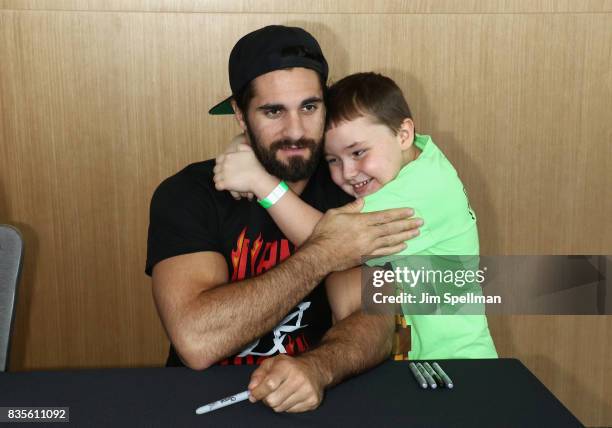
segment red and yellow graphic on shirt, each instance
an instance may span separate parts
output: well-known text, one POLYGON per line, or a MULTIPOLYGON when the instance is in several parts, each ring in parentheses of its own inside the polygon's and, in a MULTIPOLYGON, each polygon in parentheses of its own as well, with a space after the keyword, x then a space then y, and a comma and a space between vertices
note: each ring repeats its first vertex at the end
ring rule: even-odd
MULTIPOLYGON (((237 237, 236 246, 232 250, 230 255, 232 272, 231 277, 232 282, 259 275, 291 256, 291 250, 296 248, 285 238, 278 241, 265 242, 260 233, 254 241, 246 237, 248 227, 245 227, 237 237)), ((257 349, 260 339, 251 343, 241 352, 237 356, 224 360, 219 364, 226 365, 259 364, 265 359, 280 353, 292 355, 307 351, 309 345, 303 333, 289 334, 306 326, 301 323, 304 312, 310 307, 310 302, 301 302, 298 306, 296 311, 287 315, 271 333, 273 343, 271 348, 263 351, 257 349)))
POLYGON ((251 246, 251 240, 245 237, 248 228, 245 227, 237 238, 236 247, 231 251, 232 273, 232 282, 241 280, 247 277, 247 265, 250 268, 248 277, 257 276, 273 267, 278 263, 288 258, 291 254, 289 241, 286 238, 279 241, 268 242, 264 243, 261 234, 255 239, 251 246), (261 257, 258 257, 261 253, 261 257))

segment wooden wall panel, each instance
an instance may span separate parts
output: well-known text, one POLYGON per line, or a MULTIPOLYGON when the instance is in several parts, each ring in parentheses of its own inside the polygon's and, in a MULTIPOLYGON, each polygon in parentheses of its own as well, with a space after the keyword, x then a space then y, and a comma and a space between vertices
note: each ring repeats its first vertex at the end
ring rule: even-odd
POLYGON ((191 13, 195 12, 218 13, 261 13, 328 14, 332 13, 359 14, 391 13, 396 14, 418 13, 422 14, 441 13, 543 13, 612 12, 612 0, 505 0, 501 1, 479 0, 398 0, 373 2, 369 0, 311 0, 307 2, 298 2, 290 0, 209 0, 205 1, 199 0, 0 0, 0 8, 21 10, 112 11, 155 12, 182 12, 191 13))
POLYGON ((334 23, 315 30, 329 47, 332 79, 351 72, 374 69, 390 75, 402 84, 416 117, 416 129, 431 132, 458 167, 478 213, 485 212, 480 218, 483 253, 497 254, 560 253, 605 253, 612 248, 612 228, 604 227, 612 209, 612 199, 603 197, 612 184, 611 164, 610 147, 612 124, 611 54, 608 40, 612 34, 610 15, 567 15, 545 16, 519 15, 430 15, 408 16, 353 16, 347 23, 351 37, 343 38, 334 23), (386 32, 357 32, 356 28, 376 28, 388 28, 386 32))
MULTIPOLYGON (((229 93, 226 72, 227 56, 235 41, 248 31, 270 23, 301 25, 315 33, 327 54, 333 80, 355 71, 376 70, 392 76, 404 89, 415 115, 418 130, 432 134, 462 175, 479 218, 483 254, 519 254, 612 253, 612 198, 608 197, 612 182, 612 18, 610 13, 555 13, 610 11, 610 2, 465 2, 461 11, 455 2, 355 2, 349 12, 345 2, 313 2, 314 14, 287 14, 289 3, 207 2, 205 11, 251 12, 247 13, 143 13, 137 12, 202 12, 200 2, 0 1, 0 80, 0 221, 19 225, 26 238, 26 262, 18 303, 12 369, 156 365, 162 363, 168 346, 151 298, 149 279, 143 274, 149 197, 159 181, 191 162, 214 156, 237 130, 232 118, 208 117, 206 109, 229 93)), ((491 327, 501 355, 519 357, 584 422, 591 425, 612 425, 610 364, 612 324, 610 317, 515 317, 492 317, 491 327)))

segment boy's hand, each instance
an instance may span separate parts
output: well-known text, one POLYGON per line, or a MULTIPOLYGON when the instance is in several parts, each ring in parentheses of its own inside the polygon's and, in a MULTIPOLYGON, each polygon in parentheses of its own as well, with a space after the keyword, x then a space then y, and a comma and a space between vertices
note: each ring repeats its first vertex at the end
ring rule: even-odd
POLYGON ((216 165, 213 170, 215 186, 217 190, 226 190, 230 191, 233 197, 238 200, 242 197, 247 197, 250 201, 253 197, 253 194, 263 193, 268 191, 262 198, 266 196, 274 188, 278 181, 267 173, 257 159, 251 147, 243 143, 244 137, 236 136, 225 153, 216 158, 216 165), (276 184, 270 184, 274 182, 276 180, 276 184))
POLYGON ((233 137, 232 141, 230 143, 225 151, 225 153, 235 152, 238 151, 238 147, 241 145, 248 145, 248 143, 246 137, 244 133, 240 133, 233 137))

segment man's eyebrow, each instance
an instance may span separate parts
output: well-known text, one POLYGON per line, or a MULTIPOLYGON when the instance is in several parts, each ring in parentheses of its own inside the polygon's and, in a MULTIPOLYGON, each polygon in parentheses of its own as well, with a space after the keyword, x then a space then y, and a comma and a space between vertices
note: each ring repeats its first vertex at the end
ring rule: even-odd
MULTIPOLYGON (((265 104, 260 106, 259 106, 255 109, 258 110, 263 111, 276 110, 284 110, 285 106, 282 104, 265 104)), ((321 97, 314 96, 306 99, 301 102, 301 106, 317 103, 322 103, 323 101, 321 97)))
POLYGON ((311 97, 304 100, 301 104, 302 106, 304 105, 317 103, 321 103, 323 102, 322 98, 318 97, 314 96, 316 97, 311 97))
POLYGON ((271 110, 282 110, 285 108, 284 105, 280 104, 266 104, 259 106, 255 109, 258 110, 268 111, 271 110))

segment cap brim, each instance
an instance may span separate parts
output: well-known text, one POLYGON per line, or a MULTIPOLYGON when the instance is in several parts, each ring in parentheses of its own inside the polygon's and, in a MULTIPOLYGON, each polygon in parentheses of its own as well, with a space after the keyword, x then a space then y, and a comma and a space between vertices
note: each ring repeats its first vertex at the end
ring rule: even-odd
POLYGON ((234 114, 234 111, 232 107, 231 102, 232 96, 228 97, 228 98, 214 106, 210 109, 208 113, 212 115, 217 115, 234 114))

